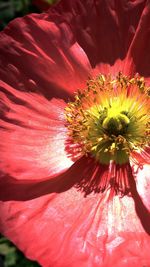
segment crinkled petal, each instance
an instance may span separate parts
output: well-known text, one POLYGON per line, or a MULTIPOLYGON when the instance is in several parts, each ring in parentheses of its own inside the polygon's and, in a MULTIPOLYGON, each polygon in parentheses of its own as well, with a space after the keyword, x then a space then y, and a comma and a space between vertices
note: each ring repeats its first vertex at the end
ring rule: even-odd
MULTIPOLYGON (((2 115, 1 122, 2 150, 1 167, 3 176, 1 178, 2 202, 0 202, 0 231, 15 243, 29 258, 37 260, 44 267, 106 267, 111 266, 120 267, 135 266, 150 266, 149 246, 150 240, 148 236, 149 230, 149 198, 148 194, 149 186, 149 166, 139 170, 137 177, 137 187, 132 183, 132 193, 130 197, 127 195, 121 198, 117 195, 112 198, 111 191, 107 190, 102 194, 92 191, 85 194, 88 185, 92 186, 95 168, 93 161, 89 161, 85 158, 81 158, 74 165, 65 145, 66 141, 66 129, 64 125, 63 110, 65 106, 64 102, 56 100, 50 101, 38 94, 39 92, 49 99, 54 96, 68 99, 76 89, 84 86, 87 78, 91 73, 91 67, 101 66, 98 71, 108 70, 115 63, 113 70, 118 71, 122 70, 122 63, 125 59, 126 64, 124 70, 135 70, 133 62, 134 41, 139 34, 139 25, 147 18, 148 7, 145 0, 129 1, 110 1, 88 0, 84 3, 80 0, 62 0, 59 6, 45 14, 28 16, 11 23, 1 35, 1 43, 0 47, 1 59, 0 76, 2 80, 1 107, 2 115), (49 176, 56 179, 44 179, 49 176)), ((103 172, 98 172, 103 178, 107 178, 108 168, 103 167, 103 172)))
POLYGON ((71 94, 79 88, 84 86, 91 70, 91 66, 85 53, 77 42, 71 29, 66 23, 57 24, 57 19, 47 14, 39 14, 41 15, 32 14, 23 18, 19 18, 10 23, 3 32, 0 33, 0 53, 1 57, 0 62, 0 79, 14 88, 21 91, 26 91, 39 92, 43 94, 48 98, 55 97, 60 97, 68 100, 71 94))
POLYGON ((20 92, 3 83, 1 89, 0 98, 2 105, 1 104, 0 137, 0 144, 1 156, 0 160, 1 178, 6 180, 8 176, 20 180, 36 180, 55 176, 59 174, 72 165, 72 161, 67 154, 66 148, 67 132, 65 125, 64 109, 66 105, 64 101, 55 99, 50 101, 43 97, 34 93, 30 93, 20 92))
MULTIPOLYGON (((149 167, 145 167, 144 169, 139 171, 140 182, 138 184, 138 190, 133 197, 126 196, 122 198, 115 196, 111 199, 109 190, 102 194, 89 194, 86 198, 82 192, 73 187, 60 193, 54 193, 32 200, 23 202, 15 201, 1 202, 0 207, 1 216, 0 223, 1 232, 14 242, 29 258, 37 260, 43 267, 74 267, 78 266, 85 267, 105 267, 111 266, 120 267, 134 266, 134 264, 138 267, 150 265, 150 259, 149 250, 150 238, 142 226, 136 201, 144 194, 145 186, 149 180, 149 167)), ((87 168, 85 164, 85 158, 80 163, 76 165, 75 177, 79 170, 79 165, 82 171, 87 168)), ((143 198, 143 202, 147 207, 147 200, 143 198)), ((89 164, 88 168, 93 168, 91 160, 91 165, 89 164)))
POLYGON ((119 59, 123 60, 126 56, 128 50, 134 37, 140 20, 147 1, 146 0, 126 1, 96 0, 88 0, 84 2, 80 0, 62 0, 59 5, 55 8, 56 14, 60 11, 59 21, 62 23, 67 22, 71 27, 75 35, 77 41, 86 53, 92 65, 94 68, 97 64, 106 63, 112 66, 116 60, 119 59))
MULTIPOLYGON (((118 71, 133 72, 133 62, 134 54, 139 55, 138 51, 144 51, 143 46, 148 48, 148 34, 149 8, 146 0, 134 1, 122 1, 118 2, 110 1, 87 0, 84 4, 81 0, 62 0, 56 7, 49 10, 47 14, 31 15, 25 17, 14 21, 2 32, 0 37, 1 41, 0 46, 1 59, 0 78, 7 83, 16 89, 28 91, 39 91, 48 97, 56 96, 68 99, 68 96, 78 89, 84 87, 86 80, 92 73, 91 67, 101 66, 98 71, 105 72, 106 66, 112 65, 117 61, 120 63, 116 65, 118 71)), ((138 66, 148 66, 148 61, 147 56, 138 58, 138 66)))
MULTIPOLYGON (((100 6, 99 9, 100 9, 102 21, 106 21, 103 17, 102 14, 106 16, 109 14, 109 18, 107 18, 107 22, 102 29, 107 33, 103 37, 97 34, 97 35, 101 40, 96 40, 96 47, 95 51, 97 51, 97 42, 98 41, 99 46, 98 47, 100 50, 95 56, 95 61, 92 53, 92 60, 94 60, 96 66, 93 72, 97 74, 101 72, 106 74, 110 73, 115 76, 119 71, 123 72, 126 75, 135 75, 137 72, 142 75, 146 77, 150 76, 150 61, 149 57, 150 37, 150 10, 149 1, 122 1, 118 2, 108 1, 103 1, 103 9, 100 1, 95 1, 96 6, 100 6), (101 45, 104 39, 104 44, 102 47, 101 45), (112 23, 111 24, 110 28, 108 23, 112 23), (98 62, 98 57, 100 59, 98 62), (104 8, 105 12, 103 13, 104 8), (116 41, 114 40, 116 37, 116 41)), ((98 18, 99 28, 95 26, 98 32, 103 25, 100 18, 98 18)), ((89 34, 92 39, 94 34, 96 30, 89 34)), ((149 79, 147 78, 147 83, 150 83, 149 79)), ((89 47, 86 51, 88 56, 88 52, 89 47)), ((83 29, 79 29, 80 31, 83 29)))

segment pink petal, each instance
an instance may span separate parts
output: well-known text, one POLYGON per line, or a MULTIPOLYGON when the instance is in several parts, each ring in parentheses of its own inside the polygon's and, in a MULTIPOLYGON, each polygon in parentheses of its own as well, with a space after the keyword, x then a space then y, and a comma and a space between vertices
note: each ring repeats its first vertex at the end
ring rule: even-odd
POLYGON ((50 16, 49 14, 43 14, 37 15, 33 14, 23 18, 17 19, 10 23, 3 32, 0 33, 0 53, 1 57, 0 62, 0 79, 11 86, 15 89, 25 91, 40 92, 49 98, 52 97, 59 97, 67 99, 78 88, 83 87, 91 70, 91 66, 85 53, 81 47, 80 47, 75 38, 70 27, 65 23, 58 24, 57 17, 50 16))
POLYGON ((3 112, 2 119, 0 121, 0 147, 1 153, 0 168, 2 173, 1 178, 7 180, 2 175, 13 177, 19 180, 35 180, 42 179, 49 176, 50 177, 56 176, 69 167, 73 163, 67 154, 66 147, 67 133, 67 129, 65 126, 64 109, 66 105, 64 101, 54 99, 50 101, 43 97, 34 93, 19 92, 6 84, 2 83, 0 96, 2 103, 1 112, 3 112))
MULTIPOLYGON (((149 167, 145 167, 137 173, 137 188, 132 180, 132 197, 126 196, 122 198, 118 196, 111 197, 109 190, 101 194, 90 193, 85 196, 84 185, 88 186, 94 174, 95 166, 93 161, 82 158, 74 164, 66 146, 66 131, 63 113, 65 103, 58 100, 47 101, 53 96, 68 99, 77 88, 82 88, 88 76, 92 73, 91 66, 99 71, 115 73, 122 70, 126 73, 133 73, 139 69, 144 72, 148 64, 145 57, 140 69, 137 56, 149 34, 145 31, 141 36, 141 25, 147 25, 149 10, 145 0, 127 1, 111 1, 88 0, 84 3, 80 0, 62 0, 59 6, 46 14, 32 15, 13 21, 0 36, 1 42, 0 48, 1 58, 0 76, 2 80, 1 107, 2 118, 0 122, 1 128, 1 164, 2 176, 0 181, 1 199, 5 202, 0 202, 0 231, 13 241, 29 258, 37 260, 43 267, 88 267, 121 267, 146 266, 150 265, 148 228, 149 224, 149 194, 149 167), (46 97, 36 94, 40 92, 46 97), (63 9, 63 15, 59 14, 63 9), (135 43, 136 37, 139 43, 135 43), (137 64, 137 69, 133 63, 137 64)), ((108 170, 105 166, 99 174, 103 178, 107 178, 108 170)))
POLYGON ((132 160, 137 164, 141 165, 142 166, 144 164, 150 164, 150 147, 147 147, 145 148, 141 151, 139 152, 133 151, 131 157, 132 155, 132 160))
MULTIPOLYGON (((79 184, 82 179, 84 179, 84 175, 87 179, 87 184, 90 179, 95 168, 98 164, 94 162, 93 163, 93 159, 89 159, 89 163, 86 157, 82 157, 75 163, 65 172, 61 174, 57 175, 57 177, 51 177, 54 179, 50 179, 50 177, 45 177, 42 179, 34 179, 28 180, 30 179, 22 180, 24 179, 17 180, 12 177, 6 176, 3 180, 3 176, 0 182, 0 200, 4 201, 15 200, 28 200, 39 197, 43 195, 48 194, 55 192, 60 193, 67 190, 75 185, 77 186, 78 182, 79 184), (90 167, 86 168, 85 167, 88 162, 90 167)), ((107 169, 109 168, 105 168, 105 174, 107 169)))
MULTIPOLYGON (((105 267, 111 266, 120 267, 134 266, 135 263, 137 267, 145 266, 149 266, 150 262, 149 247, 150 239, 141 224, 137 206, 136 199, 126 196, 121 199, 118 195, 111 199, 108 191, 102 194, 91 194, 84 198, 83 193, 72 187, 67 191, 59 193, 53 193, 47 196, 40 197, 36 199, 24 202, 18 201, 1 202, 0 209, 1 215, 0 224, 1 232, 14 242, 29 258, 37 260, 43 267, 74 267, 78 266, 85 267, 105 267)), ((139 171, 140 183, 138 184, 139 198, 144 192, 145 185, 149 180, 148 172, 149 168, 139 171), (142 183, 144 186, 142 190, 142 183)), ((85 167, 85 160, 81 160, 80 165, 81 174, 85 167)), ((73 174, 79 173, 79 167, 77 164, 73 174)), ((91 161, 88 168, 93 166, 91 161)), ((143 199, 145 205, 147 205, 146 200, 143 199)))

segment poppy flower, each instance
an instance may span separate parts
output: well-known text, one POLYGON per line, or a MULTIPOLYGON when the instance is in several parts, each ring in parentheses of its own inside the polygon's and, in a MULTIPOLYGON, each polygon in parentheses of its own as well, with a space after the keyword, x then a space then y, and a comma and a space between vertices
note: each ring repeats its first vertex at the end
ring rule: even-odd
POLYGON ((0 124, 0 145, 1 149, 0 166, 1 171, 0 186, 0 231, 22 250, 28 258, 38 261, 41 266, 48 267, 88 267, 120 267, 131 266, 146 267, 150 266, 149 244, 150 224, 150 210, 149 191, 150 186, 149 165, 149 97, 150 73, 150 2, 143 0, 128 1, 72 0, 62 0, 57 6, 40 15, 33 14, 12 21, 0 35, 0 51, 1 55, 0 66, 1 87, 0 100, 1 115, 0 124))

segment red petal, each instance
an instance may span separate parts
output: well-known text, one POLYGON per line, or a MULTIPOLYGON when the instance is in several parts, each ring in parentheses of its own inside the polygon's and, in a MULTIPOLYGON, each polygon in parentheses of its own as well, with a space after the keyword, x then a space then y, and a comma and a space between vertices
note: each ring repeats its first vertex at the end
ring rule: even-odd
MULTIPOLYGON (((1 64, 0 75, 1 79, 16 89, 41 92, 49 97, 56 96, 67 98, 69 94, 84 86, 85 82, 91 71, 89 60, 92 66, 101 65, 100 71, 104 72, 102 63, 112 64, 119 59, 123 60, 126 56, 129 47, 133 39, 143 10, 145 6, 146 1, 143 0, 139 1, 116 2, 108 1, 86 1, 84 4, 79 0, 72 1, 64 0, 54 8, 46 14, 25 16, 25 18, 16 20, 10 24, 0 36, 1 40, 0 48, 1 58, 0 66, 1 64), (59 12, 63 12, 60 17, 59 12)), ((123 69, 125 73, 129 71, 131 58, 126 59, 126 67, 122 61, 117 68, 117 72, 123 69)))
POLYGON ((0 33, 0 53, 1 57, 0 64, 0 79, 12 86, 14 88, 19 90, 40 92, 49 98, 52 97, 60 97, 68 100, 69 95, 80 87, 84 86, 91 69, 89 62, 85 53, 76 41, 70 27, 65 23, 59 24, 56 17, 52 17, 47 14, 36 15, 34 14, 12 21, 4 31, 0 33))
MULTIPOLYGON (((3 84, 5 94, 1 93, 2 103, 2 111, 6 112, 4 119, 1 123, 2 128, 1 137, 6 141, 2 145, 2 170, 17 179, 24 178, 27 186, 20 189, 21 181, 18 186, 14 183, 9 184, 3 194, 4 200, 12 199, 21 200, 21 194, 24 188, 23 200, 25 200, 25 193, 27 193, 26 200, 35 197, 40 197, 35 200, 0 202, 0 209, 1 214, 0 223, 1 231, 20 247, 28 257, 38 260, 41 265, 47 267, 74 267, 78 266, 85 267, 107 267, 111 266, 120 267, 132 267, 135 263, 138 267, 150 265, 149 246, 149 239, 146 233, 149 197, 147 193, 149 186, 149 176, 145 168, 138 173, 138 193, 133 186, 132 197, 126 196, 122 198, 116 196, 112 199, 107 191, 101 195, 92 193, 86 196, 79 189, 80 182, 76 188, 72 188, 74 184, 92 176, 94 166, 92 161, 87 163, 85 159, 81 159, 66 172, 53 180, 33 183, 31 179, 41 179, 50 173, 55 175, 64 170, 64 161, 68 167, 73 163, 66 155, 64 145, 66 136, 63 118, 58 119, 58 115, 63 113, 64 104, 59 102, 60 108, 58 108, 57 101, 49 102, 41 96, 19 92, 14 89, 29 91, 40 91, 48 97, 59 96, 66 98, 78 87, 82 87, 90 71, 90 66, 84 50, 93 66, 102 62, 112 64, 119 58, 124 59, 133 37, 146 1, 92 1, 87 0, 84 4, 79 0, 71 1, 63 0, 57 10, 63 8, 64 16, 52 13, 44 15, 32 15, 14 22, 1 35, 1 47, 2 57, 0 75, 7 85, 3 84), (56 138, 61 135, 63 142, 56 138), (59 147, 59 152, 56 148, 55 144, 59 147), (51 193, 47 196, 40 195, 51 193), (52 19, 57 23, 51 23, 52 19), (20 165, 23 161, 25 166, 20 165)), ((126 69, 130 67, 128 63, 131 57, 127 61, 126 69)))
POLYGON ((141 16, 141 18, 139 21, 137 29, 134 37, 131 43, 128 53, 127 57, 128 59, 128 64, 127 68, 132 68, 133 72, 135 73, 137 72, 146 77, 149 76, 150 76, 150 55, 149 51, 150 45, 150 8, 149 1, 146 1, 146 4, 141 16))
MULTIPOLYGON (((2 119, 0 121, 0 137, 1 135, 0 144, 1 156, 0 167, 2 174, 18 179, 25 180, 23 179, 34 180, 42 179, 45 177, 55 176, 66 169, 72 164, 72 160, 67 156, 66 145, 65 145, 67 137, 67 129, 65 126, 64 109, 66 104, 61 100, 54 99, 50 101, 43 97, 34 93, 30 93, 20 92, 7 85, 2 83, 3 87, 1 87, 4 92, 0 92, 0 97, 2 101, 1 113, 3 112, 2 119)), ((2 175, 2 179, 4 179, 2 175)))
POLYGON ((56 14, 59 10, 61 17, 60 15, 59 19, 62 23, 66 22, 70 25, 74 32, 76 37, 77 41, 84 50, 90 60, 92 66, 96 67, 95 66, 100 63, 105 63, 113 65, 116 60, 125 58, 129 47, 136 31, 141 15, 146 3, 146 0, 126 1, 110 1, 105 0, 101 1, 97 0, 89 0, 85 1, 77 0, 62 0, 58 6, 56 6, 56 14))
POLYGON ((142 166, 144 164, 150 164, 150 147, 147 147, 139 152, 133 151, 131 155, 132 159, 131 160, 137 164, 141 165, 142 166))
MULTIPOLYGON (((0 204, 1 219, 0 220, 1 231, 17 245, 29 258, 37 260, 44 267, 74 267, 78 266, 85 267, 89 266, 96 267, 109 267, 111 266, 120 267, 134 266, 135 263, 137 267, 145 266, 149 266, 150 262, 149 247, 150 239, 141 225, 140 220, 135 210, 133 198, 126 196, 122 198, 116 196, 110 200, 108 191, 102 194, 91 194, 86 197, 79 191, 74 188, 73 188, 58 194, 54 193, 50 195, 41 197, 30 201, 22 202, 16 201, 4 202, 0 204)), ((147 174, 148 170, 142 169, 139 174, 141 185, 149 181, 147 174)), ((74 174, 84 171, 87 167, 85 160, 80 160, 80 172, 78 163, 74 170, 74 174)), ((88 166, 89 170, 93 168, 93 161, 88 166)), ((142 195, 143 190, 138 192, 142 195)))

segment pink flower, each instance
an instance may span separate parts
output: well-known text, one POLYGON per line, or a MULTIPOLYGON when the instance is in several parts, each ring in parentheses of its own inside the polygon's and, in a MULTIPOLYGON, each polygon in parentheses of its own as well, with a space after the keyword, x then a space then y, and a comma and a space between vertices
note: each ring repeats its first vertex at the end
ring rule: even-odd
POLYGON ((0 149, 1 153, 0 162, 1 175, 0 180, 0 231, 17 245, 29 258, 38 261, 43 267, 127 267, 146 267, 150 266, 149 244, 150 224, 150 211, 149 190, 150 186, 149 165, 149 117, 148 113, 150 74, 150 1, 140 0, 131 1, 93 0, 62 0, 58 5, 47 12, 39 15, 34 14, 12 21, 0 35, 0 79, 0 110, 1 114, 0 125, 0 149))

